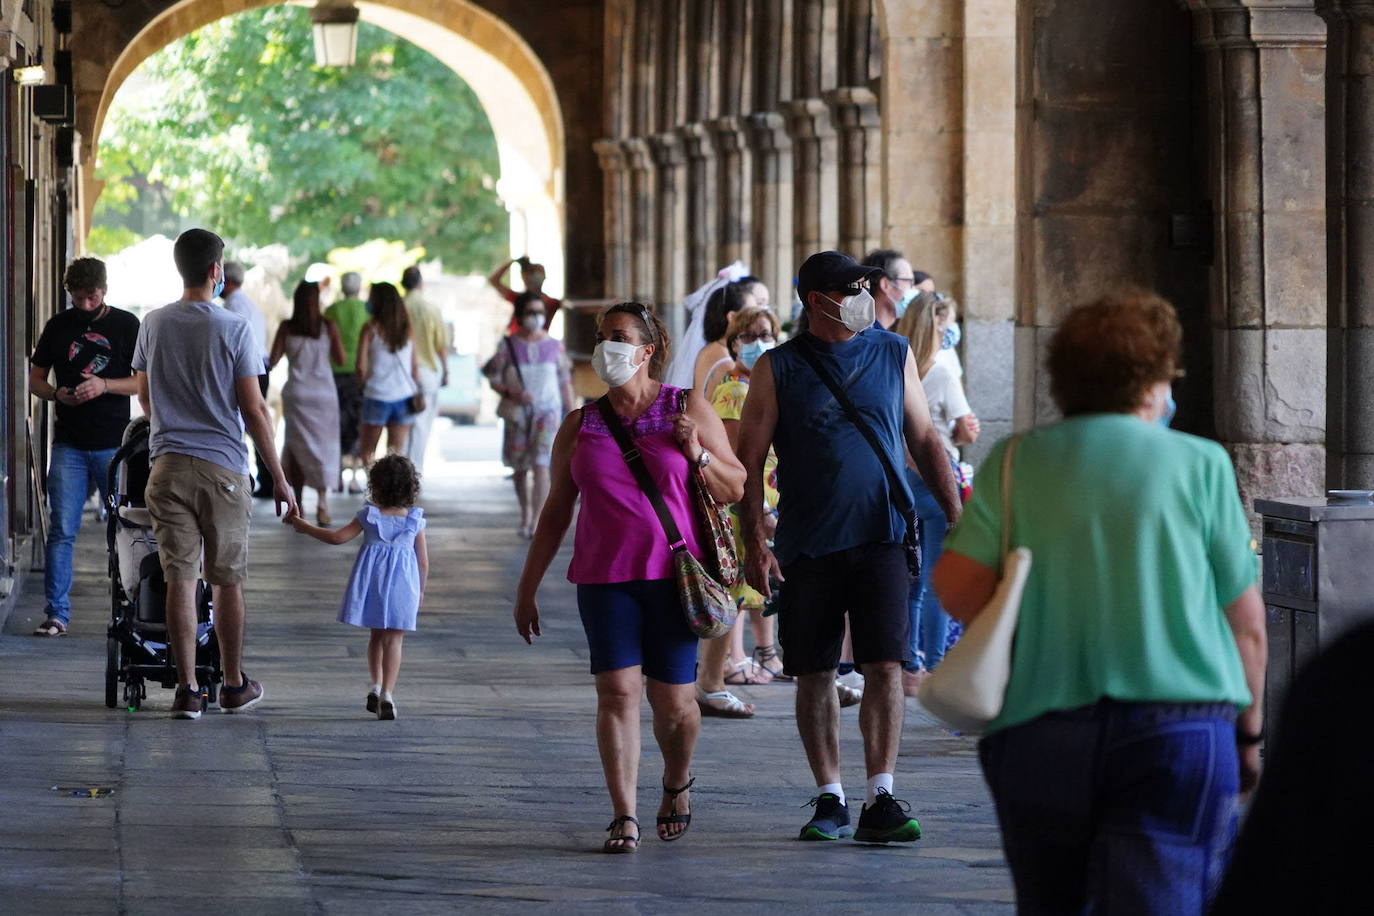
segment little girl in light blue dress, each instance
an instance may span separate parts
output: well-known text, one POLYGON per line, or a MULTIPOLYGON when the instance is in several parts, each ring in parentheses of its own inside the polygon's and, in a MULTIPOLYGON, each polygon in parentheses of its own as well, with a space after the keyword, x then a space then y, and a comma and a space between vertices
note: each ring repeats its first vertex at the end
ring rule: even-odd
POLYGON ((368 491, 369 501, 346 526, 333 530, 313 526, 298 515, 286 519, 296 530, 329 544, 343 544, 362 533, 365 537, 346 586, 338 621, 372 630, 367 654, 372 685, 366 699, 366 708, 380 719, 392 720, 398 716, 393 694, 401 660, 404 632, 414 630, 427 579, 428 565, 423 510, 414 504, 419 488, 419 476, 411 462, 402 455, 389 455, 375 462, 369 474, 368 491))

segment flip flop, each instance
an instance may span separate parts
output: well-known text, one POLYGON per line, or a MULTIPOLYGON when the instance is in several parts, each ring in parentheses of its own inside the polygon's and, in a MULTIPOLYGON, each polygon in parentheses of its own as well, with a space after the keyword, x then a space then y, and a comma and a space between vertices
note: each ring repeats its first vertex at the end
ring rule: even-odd
POLYGON ((724 683, 734 686, 743 686, 764 685, 771 681, 771 676, 759 677, 759 671, 752 658, 746 658, 727 665, 727 673, 724 678, 724 683))
POLYGON ((50 618, 32 632, 34 636, 47 637, 51 637, 63 635, 67 630, 67 626, 60 621, 53 618, 50 618))

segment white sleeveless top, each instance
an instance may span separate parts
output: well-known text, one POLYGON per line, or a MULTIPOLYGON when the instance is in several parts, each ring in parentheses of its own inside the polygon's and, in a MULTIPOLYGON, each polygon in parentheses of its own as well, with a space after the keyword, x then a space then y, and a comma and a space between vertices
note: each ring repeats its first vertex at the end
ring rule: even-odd
POLYGON ((397 351, 389 350, 379 334, 374 333, 369 341, 369 372, 363 395, 369 399, 392 402, 409 398, 417 392, 411 372, 413 341, 409 340, 397 351))

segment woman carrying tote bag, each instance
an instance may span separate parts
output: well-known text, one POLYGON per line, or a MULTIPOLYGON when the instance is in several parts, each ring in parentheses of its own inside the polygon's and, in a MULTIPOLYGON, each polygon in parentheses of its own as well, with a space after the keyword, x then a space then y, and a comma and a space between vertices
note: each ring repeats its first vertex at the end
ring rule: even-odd
MULTIPOLYGON (((1052 393, 1065 419, 1020 436, 1011 469, 1010 537, 1003 539, 1002 481, 996 473, 984 473, 934 573, 934 586, 949 614, 967 625, 987 605, 996 588, 1003 543, 1027 548, 1035 559, 1024 586, 1006 694, 979 747, 981 765, 994 798, 1021 914, 1080 912, 1202 913, 1224 868, 1235 827, 1235 800, 1257 777, 1265 651, 1264 609, 1256 587, 1257 567, 1231 461, 1219 444, 1167 429, 1173 414, 1172 381, 1178 376, 1181 330, 1172 306, 1152 294, 1128 291, 1073 310, 1055 334, 1048 357, 1052 393)), ((1005 441, 986 458, 985 468, 1001 468, 1005 441)))

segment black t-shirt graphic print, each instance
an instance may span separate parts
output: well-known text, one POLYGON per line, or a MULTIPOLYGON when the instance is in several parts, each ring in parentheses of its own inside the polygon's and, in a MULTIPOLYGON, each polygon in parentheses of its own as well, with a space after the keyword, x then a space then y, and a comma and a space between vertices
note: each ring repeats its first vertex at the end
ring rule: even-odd
MULTIPOLYGON (((31 361, 35 367, 53 370, 53 384, 60 388, 74 388, 86 379, 83 373, 110 379, 127 378, 131 373, 131 362, 138 331, 138 319, 129 312, 109 307, 101 317, 92 320, 91 314, 72 307, 48 320, 35 348, 31 361)), ((117 447, 130 417, 130 397, 123 395, 107 394, 80 405, 56 404, 55 442, 86 450, 97 450, 117 447)))

